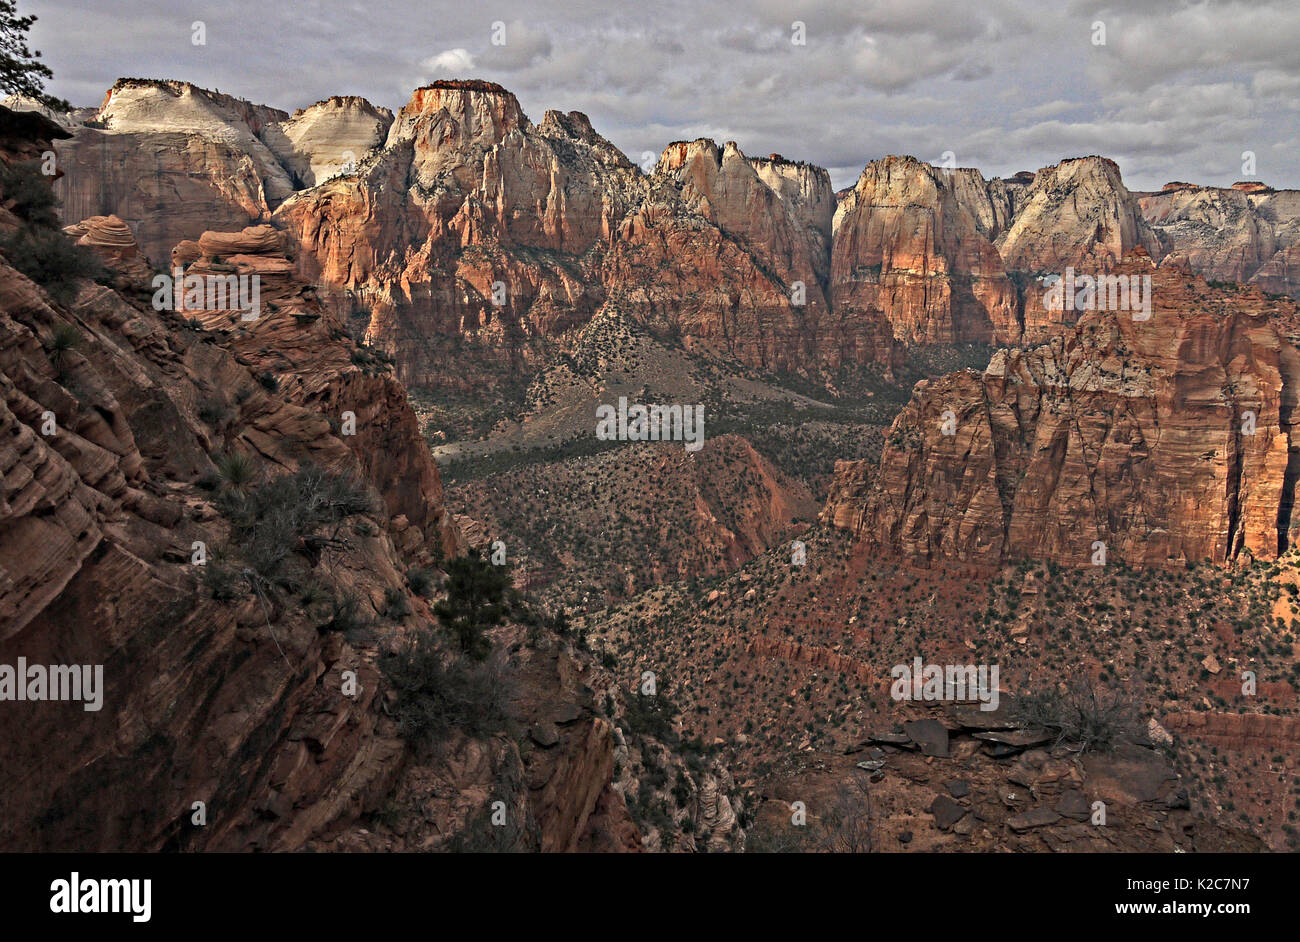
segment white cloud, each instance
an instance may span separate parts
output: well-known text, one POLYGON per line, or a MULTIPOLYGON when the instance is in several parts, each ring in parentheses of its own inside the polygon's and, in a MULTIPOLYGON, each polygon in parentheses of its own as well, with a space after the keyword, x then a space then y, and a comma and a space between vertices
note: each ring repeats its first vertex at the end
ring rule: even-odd
POLYGON ((1102 153, 1117 159, 1130 187, 1150 190, 1173 178, 1226 185, 1238 177, 1242 149, 1260 155, 1260 176, 1276 186, 1300 186, 1300 166, 1293 159, 1300 94, 1300 5, 1293 0, 1151 0, 1082 0, 1064 5, 1011 0, 953 3, 941 0, 812 0, 680 0, 612 4, 605 0, 495 0, 489 9, 441 0, 377 0, 365 5, 313 0, 271 5, 262 0, 203 0, 209 46, 194 48, 171 0, 74 5, 64 0, 24 0, 40 18, 32 37, 57 75, 51 90, 81 104, 95 104, 120 73, 182 78, 289 110, 334 94, 360 94, 395 110, 409 97, 413 78, 486 78, 507 86, 536 121, 547 108, 586 111, 597 129, 632 156, 699 134, 734 138, 748 154, 778 153, 827 166, 836 185, 852 184, 865 162, 892 152, 933 159, 948 150, 991 177, 1039 167, 1082 153, 1102 153), (248 42, 246 23, 256 20, 275 45, 248 42), (1091 23, 1107 23, 1107 46, 1091 45, 1091 23), (806 23, 807 45, 791 44, 791 22, 806 23), (505 23, 506 45, 492 46, 492 24, 505 23))
POLYGON ((463 48, 456 48, 444 51, 424 61, 423 65, 426 71, 433 73, 435 78, 465 78, 477 68, 474 56, 467 50, 463 48))

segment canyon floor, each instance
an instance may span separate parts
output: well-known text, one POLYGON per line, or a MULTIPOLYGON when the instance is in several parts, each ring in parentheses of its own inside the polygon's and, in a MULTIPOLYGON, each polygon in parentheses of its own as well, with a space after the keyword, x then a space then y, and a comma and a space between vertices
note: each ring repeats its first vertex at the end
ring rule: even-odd
POLYGON ((736 364, 708 363, 625 333, 617 344, 602 335, 600 364, 579 374, 570 363, 542 370, 518 401, 433 403, 411 394, 427 430, 444 430, 453 415, 476 416, 483 433, 449 445, 432 436, 452 509, 486 553, 498 539, 521 587, 565 611, 594 653, 635 685, 647 670, 670 692, 678 732, 730 769, 751 819, 750 850, 1165 851, 1296 850, 1300 784, 1295 775, 1300 667, 1293 629, 1300 554, 1224 567, 1063 566, 1026 560, 1013 565, 918 567, 874 554, 820 517, 838 459, 877 464, 884 439, 915 381, 988 364, 989 348, 929 349, 897 379, 867 369, 816 388, 799 376, 758 376, 736 364), (1100 755, 1040 737, 1017 743, 1014 698, 1080 675, 1096 677, 1100 687, 1134 689, 1143 743, 1100 755), (636 401, 706 402, 708 437, 697 454, 676 443, 591 443, 595 404, 621 395, 636 401), (921 655, 934 664, 1000 664, 1003 705, 990 716, 973 705, 899 703, 890 697, 892 667, 921 655), (836 826, 801 830, 789 823, 795 801, 835 818, 836 826), (939 724, 945 743, 933 753, 903 730, 920 719, 939 724), (865 807, 874 826, 846 838, 842 821, 865 807), (1240 672, 1275 678, 1243 696, 1240 672), (1090 820, 1095 800, 1107 802, 1106 828, 1090 820))

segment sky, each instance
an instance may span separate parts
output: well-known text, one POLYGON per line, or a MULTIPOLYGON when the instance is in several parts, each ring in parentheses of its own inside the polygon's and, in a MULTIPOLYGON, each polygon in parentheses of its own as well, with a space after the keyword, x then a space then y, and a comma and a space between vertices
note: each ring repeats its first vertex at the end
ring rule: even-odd
POLYGON ((481 78, 505 85, 535 122, 549 109, 584 111, 597 129, 638 163, 678 139, 734 140, 751 157, 773 153, 826 166, 836 187, 851 185, 869 160, 900 153, 1002 177, 1080 155, 1102 154, 1116 160, 1130 190, 1153 190, 1172 180, 1222 186, 1250 178, 1278 187, 1300 187, 1300 0, 1234 2, 1019 0, 473 0, 19 0, 19 12, 38 15, 31 40, 56 75, 48 90, 79 105, 97 105, 117 76, 177 79, 290 111, 335 94, 356 94, 396 111, 419 85, 445 78, 481 78), (195 23, 203 23, 204 45, 195 45, 195 23))

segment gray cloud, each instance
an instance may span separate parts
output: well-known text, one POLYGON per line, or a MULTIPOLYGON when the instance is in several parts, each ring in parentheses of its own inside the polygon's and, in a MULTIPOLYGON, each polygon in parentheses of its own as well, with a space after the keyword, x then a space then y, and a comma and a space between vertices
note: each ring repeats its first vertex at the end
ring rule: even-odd
POLYGON ((1175 178, 1223 185, 1239 179, 1242 150, 1258 154, 1259 177, 1277 186, 1300 186, 1300 168, 1294 159, 1300 86, 1300 6, 1292 0, 1233 2, 1072 3, 1057 7, 1024 0, 989 0, 960 4, 937 0, 670 0, 654 3, 578 0, 493 0, 489 5, 397 0, 362 2, 231 0, 124 0, 109 5, 78 0, 21 0, 20 9, 40 16, 33 38, 57 76, 50 90, 80 104, 95 104, 118 75, 179 78, 290 110, 334 94, 360 94, 392 109, 402 106, 413 87, 436 78, 479 77, 504 83, 535 120, 548 108, 586 111, 597 128, 635 159, 678 138, 735 139, 748 154, 778 153, 824 165, 838 186, 851 183, 867 161, 894 152, 935 160, 951 149, 961 165, 1002 176, 1084 153, 1103 153, 1117 160, 1130 187, 1149 190, 1175 178), (191 22, 206 23, 207 46, 191 45, 191 22), (1106 46, 1093 45, 1093 22, 1106 24, 1106 46), (806 45, 791 43, 794 21, 803 22, 806 45), (505 46, 491 43, 496 22, 505 24, 505 46))

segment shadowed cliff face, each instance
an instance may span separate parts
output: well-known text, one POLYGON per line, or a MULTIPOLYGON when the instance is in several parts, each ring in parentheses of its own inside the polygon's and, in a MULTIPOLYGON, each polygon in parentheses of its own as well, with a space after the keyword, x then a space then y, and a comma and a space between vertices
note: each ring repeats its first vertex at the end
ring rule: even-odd
MULTIPOLYGON (((437 850, 485 840, 481 817, 490 797, 505 797, 519 826, 510 849, 635 851, 647 846, 734 848, 741 839, 725 768, 692 767, 650 736, 624 734, 626 699, 614 677, 522 606, 494 634, 501 728, 452 727, 433 750, 418 745, 395 717, 393 681, 379 665, 406 637, 433 632, 441 561, 466 550, 465 539, 443 504, 441 480, 392 365, 376 351, 355 343, 309 285, 296 279, 283 235, 267 226, 208 232, 172 252, 187 277, 261 277, 261 308, 251 321, 233 306, 156 305, 157 281, 122 219, 87 218, 66 233, 106 267, 99 284, 67 271, 67 300, 57 301, 0 257, 0 665, 95 665, 103 674, 91 703, 7 700, 0 721, 0 762, 8 776, 0 797, 0 846, 8 850, 437 850), (694 795, 678 822, 643 830, 630 813, 622 791, 664 797, 639 781, 652 759, 694 795)), ((22 199, 0 194, 0 234, 23 224, 22 199)), ((27 122, 0 111, 0 133, 53 132, 47 121, 27 122)), ((0 148, 5 164, 50 146, 38 138, 32 147, 0 148)))
MULTIPOLYGON (((85 713, 77 703, 6 704, 3 761, 23 785, 5 791, 2 842, 8 849, 156 849, 179 841, 192 801, 205 801, 215 812, 212 829, 192 832, 198 845, 215 847, 292 846, 303 838, 287 834, 280 788, 289 785, 307 820, 335 821, 368 789, 380 786, 400 752, 395 740, 374 737, 374 670, 339 636, 320 636, 305 613, 267 613, 253 596, 233 603, 212 600, 192 562, 195 541, 216 549, 225 531, 210 494, 195 485, 221 447, 258 453, 280 473, 309 459, 361 475, 362 469, 319 412, 266 393, 233 353, 163 320, 107 288, 88 286, 68 308, 52 307, 30 281, 2 266, 5 510, 0 522, 4 662, 102 664, 105 681, 103 710, 85 713), (346 664, 360 671, 372 690, 354 701, 337 695, 339 674, 346 664), (80 339, 55 370, 47 354, 53 330, 75 330, 80 339), (197 415, 230 408, 230 427, 218 430, 197 415), (42 415, 56 416, 55 433, 43 435, 42 415)), ((357 543, 347 584, 366 597, 401 584, 402 563, 387 535, 388 513, 369 517, 372 536, 357 543)))
POLYGON ((1222 563, 1244 554, 1271 559, 1291 543, 1294 490, 1292 423, 1300 359, 1269 318, 1293 318, 1295 306, 1248 289, 1232 292, 1211 289, 1201 280, 1136 257, 1118 271, 1153 274, 1154 316, 1142 322, 1125 312, 1089 311, 1067 332, 1036 348, 998 351, 983 374, 968 370, 917 386, 907 407, 894 422, 874 478, 864 462, 841 464, 823 519, 856 533, 863 540, 924 564, 944 560, 991 564, 1024 557, 1089 566, 1101 542, 1109 556, 1134 565, 1206 560, 1222 563))
POLYGON ((89 219, 73 233, 114 271, 115 289, 82 280, 72 300, 58 303, 7 264, 0 263, 0 459, 5 483, 0 517, 0 662, 102 664, 102 709, 86 712, 80 703, 6 703, 3 763, 21 787, 5 788, 0 844, 10 849, 295 848, 329 825, 345 823, 382 795, 403 762, 403 743, 380 723, 373 649, 355 648, 338 633, 319 631, 320 617, 292 599, 243 593, 218 601, 204 579, 207 562, 215 566, 230 527, 211 483, 220 454, 240 454, 252 461, 258 486, 313 465, 358 483, 371 509, 351 517, 345 564, 328 550, 311 563, 315 575, 372 612, 388 591, 404 594, 404 570, 457 551, 461 539, 442 506, 438 473, 420 439, 402 388, 390 376, 366 375, 350 359, 354 344, 298 286, 282 285, 280 305, 245 332, 203 327, 150 304, 149 270, 120 219, 89 219), (282 359, 271 366, 284 382, 262 381, 240 342, 282 359), (331 430, 331 418, 344 408, 357 411, 360 433, 351 440, 331 430), (207 804, 210 827, 188 827, 194 801, 207 804), (340 694, 343 670, 358 672, 361 694, 340 694))

